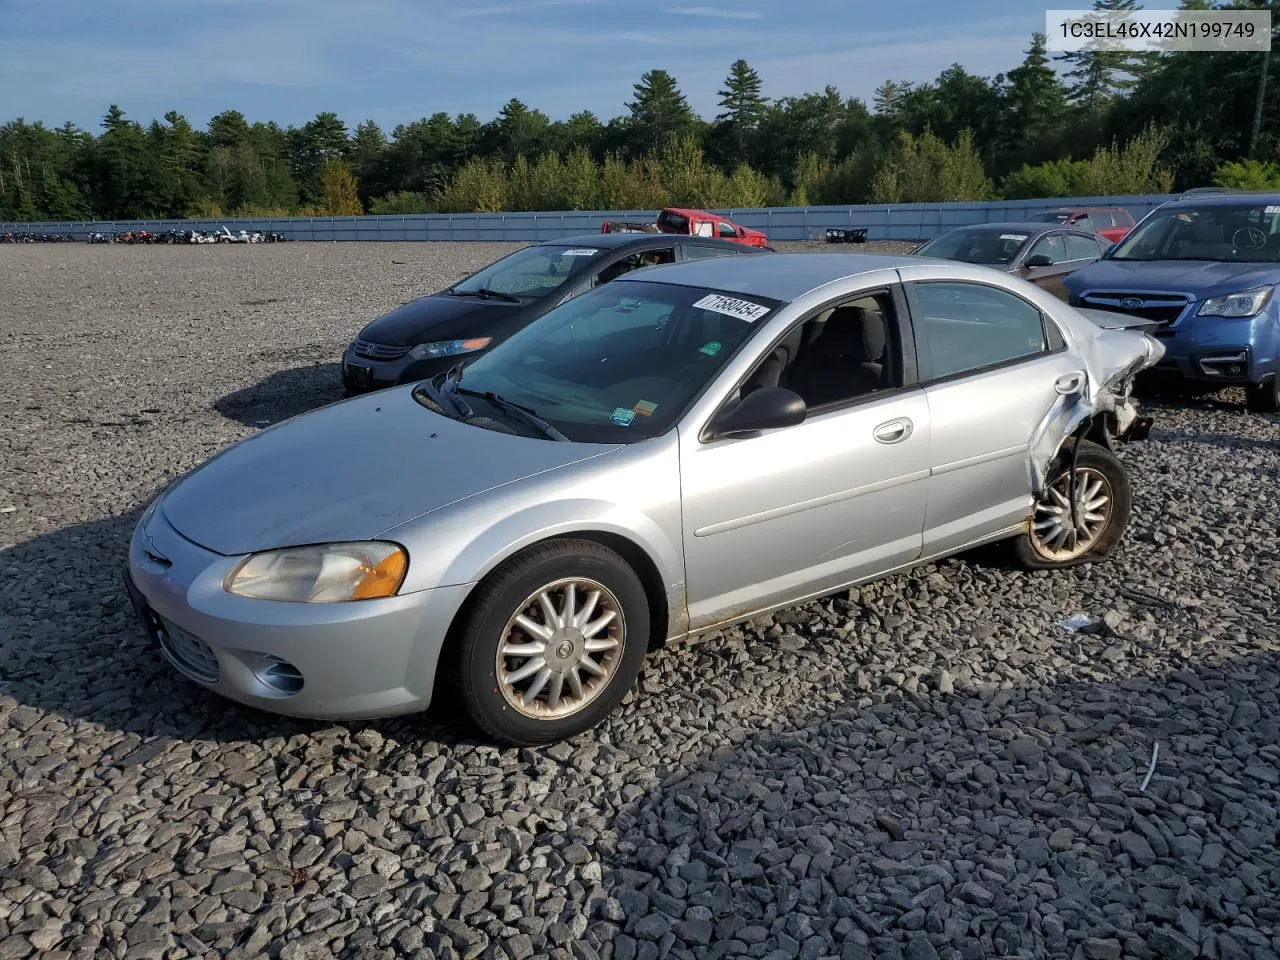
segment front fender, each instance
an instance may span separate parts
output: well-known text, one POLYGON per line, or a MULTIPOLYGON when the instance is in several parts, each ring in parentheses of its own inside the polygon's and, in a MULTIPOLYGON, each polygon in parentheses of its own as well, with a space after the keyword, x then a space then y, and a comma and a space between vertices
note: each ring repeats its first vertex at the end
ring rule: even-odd
POLYGON ((463 545, 441 572, 440 586, 481 581, 507 558, 538 542, 553 538, 586 533, 610 534, 627 540, 643 550, 658 571, 669 598, 677 593, 683 599, 684 579, 682 552, 655 520, 643 513, 606 501, 587 499, 569 499, 555 502, 539 504, 500 518, 463 545))
POLYGON ((403 592, 478 583, 509 557, 538 542, 555 537, 598 534, 623 539, 647 559, 646 587, 655 589, 659 580, 668 610, 668 637, 684 632, 687 619, 681 521, 679 464, 673 435, 615 450, 605 458, 589 460, 472 498, 411 521, 384 535, 405 545, 411 558, 403 592))

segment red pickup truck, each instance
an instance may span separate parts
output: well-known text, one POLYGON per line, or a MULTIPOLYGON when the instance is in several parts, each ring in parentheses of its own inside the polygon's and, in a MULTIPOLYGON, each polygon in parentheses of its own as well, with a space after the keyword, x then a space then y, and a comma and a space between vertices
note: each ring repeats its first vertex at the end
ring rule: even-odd
POLYGON ((612 220, 604 222, 601 233, 637 232, 652 233, 666 233, 719 238, 758 247, 767 247, 767 236, 762 232, 736 224, 725 218, 703 210, 670 207, 661 211, 654 223, 640 223, 612 220))

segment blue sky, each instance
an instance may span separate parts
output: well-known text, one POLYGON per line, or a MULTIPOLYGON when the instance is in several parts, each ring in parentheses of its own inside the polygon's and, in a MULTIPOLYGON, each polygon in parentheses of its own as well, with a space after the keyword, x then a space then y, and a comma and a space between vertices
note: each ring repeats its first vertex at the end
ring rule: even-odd
POLYGON ((133 118, 145 121, 176 108, 199 126, 224 108, 240 109, 249 119, 301 124, 322 110, 334 110, 351 126, 369 117, 387 127, 436 112, 474 112, 486 121, 513 95, 559 119, 586 108, 606 119, 622 112, 642 71, 658 66, 673 72, 695 108, 706 117, 716 113, 716 93, 731 61, 743 56, 760 72, 767 97, 821 90, 827 83, 870 102, 874 88, 886 79, 926 81, 954 61, 984 76, 1007 70, 1018 63, 1032 32, 1044 29, 1044 7, 1019 0, 880 2, 849 0, 247 0, 0 0, 0 121, 19 116, 56 125, 68 119, 95 130, 108 104, 115 101, 133 118))

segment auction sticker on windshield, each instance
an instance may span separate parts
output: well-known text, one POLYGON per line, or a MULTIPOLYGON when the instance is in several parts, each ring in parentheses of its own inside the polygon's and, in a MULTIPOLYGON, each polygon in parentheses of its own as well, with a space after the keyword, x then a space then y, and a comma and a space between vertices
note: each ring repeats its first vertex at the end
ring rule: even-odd
POLYGON ((611 422, 619 426, 629 426, 636 416, 636 412, 632 409, 619 407, 614 410, 610 418, 611 422))
POLYGON ((1264 208, 1264 215, 1274 215, 1280 212, 1280 205, 1269 205, 1264 208))
POLYGON ((562 256, 571 257, 576 257, 593 256, 599 252, 597 248, 575 248, 563 251, 562 256))
POLYGON ((771 308, 744 300, 717 294, 711 294, 694 303, 693 307, 715 312, 752 322, 769 313, 771 308))
POLYGON ((1023 242, 1027 239, 1027 235, 1009 234, 1002 234, 999 239, 1004 240, 1023 242))

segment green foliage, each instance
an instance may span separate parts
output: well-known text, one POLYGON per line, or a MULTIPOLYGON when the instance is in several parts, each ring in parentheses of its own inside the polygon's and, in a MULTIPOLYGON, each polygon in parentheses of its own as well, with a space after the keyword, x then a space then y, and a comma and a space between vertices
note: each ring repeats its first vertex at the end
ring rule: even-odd
POLYGON ((324 200, 323 206, 326 212, 335 216, 358 216, 364 213, 363 208, 359 200, 356 181, 346 163, 342 160, 330 159, 325 164, 322 171, 323 196, 324 200))
POLYGON ((498 212, 508 208, 509 186, 507 172, 500 159, 488 157, 476 157, 467 162, 457 173, 440 194, 438 205, 441 212, 498 212))
MULTIPOLYGON (((1119 94, 1133 87, 1151 63, 1150 55, 1119 49, 1111 49, 1102 41, 1090 41, 1082 50, 1062 53, 1057 59, 1069 65, 1066 75, 1069 99, 1089 111, 1101 109, 1119 94)), ((1140 9, 1137 0, 1094 0, 1092 7, 1098 21, 1140 9)))
POLYGON ((1005 178, 1001 183, 999 193, 1006 199, 1052 198, 1063 198, 1082 195, 1087 192, 1090 181, 1090 164, 1086 161, 1056 160, 1033 166, 1024 164, 1021 168, 1005 178))
POLYGON ((692 110, 673 77, 666 70, 656 69, 645 73, 634 87, 634 99, 628 106, 629 114, 629 145, 634 155, 659 148, 672 136, 679 137, 690 132, 696 123, 692 110))
POLYGON ((1152 125, 1133 138, 1122 148, 1115 141, 1109 147, 1100 147, 1089 162, 1089 170, 1081 192, 1087 195, 1160 194, 1169 192, 1174 181, 1170 172, 1160 166, 1161 155, 1168 142, 1167 134, 1152 125))
POLYGON ((375 215, 396 215, 417 214, 431 212, 432 204, 424 194, 407 191, 396 191, 381 197, 373 198, 370 202, 369 213, 375 215))
POLYGON ((1214 184, 1225 187, 1247 191, 1267 192, 1280 190, 1280 166, 1275 163, 1252 160, 1247 160, 1240 162, 1228 162, 1219 167, 1213 178, 1214 184))
MULTIPOLYGON (((386 130, 367 119, 352 130, 334 113, 322 113, 297 128, 249 121, 236 109, 218 113, 200 130, 177 112, 141 125, 112 105, 95 135, 69 124, 54 129, 17 119, 0 126, 0 220, 81 219, 316 213, 532 210, 654 210, 671 204, 730 209, 790 203, 840 204, 974 199, 992 195, 991 177, 1005 198, 1160 192, 1214 182, 1251 189, 1276 189, 1280 147, 1280 57, 1271 58, 1257 144, 1249 145, 1263 59, 1254 53, 1165 53, 1154 59, 1097 49, 1062 58, 1071 72, 1064 86, 1037 33, 1022 58, 1003 74, 982 78, 954 63, 928 83, 885 82, 876 91, 873 109, 833 87, 798 96, 766 99, 760 76, 744 59, 733 62, 719 91, 719 110, 710 124, 696 116, 671 73, 653 69, 641 77, 623 115, 605 121, 584 110, 559 121, 512 97, 492 120, 440 112, 386 130)), ((1132 7, 1135 0, 1096 0, 1099 12, 1132 7)), ((1270 3, 1280 23, 1280 2, 1270 3)))
POLYGON ((905 130, 900 134, 898 144, 874 178, 871 185, 872 201, 879 203, 937 202, 987 199, 993 192, 993 187, 976 152, 970 130, 960 132, 954 144, 949 145, 928 131, 917 138, 905 130))

